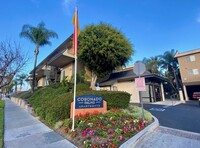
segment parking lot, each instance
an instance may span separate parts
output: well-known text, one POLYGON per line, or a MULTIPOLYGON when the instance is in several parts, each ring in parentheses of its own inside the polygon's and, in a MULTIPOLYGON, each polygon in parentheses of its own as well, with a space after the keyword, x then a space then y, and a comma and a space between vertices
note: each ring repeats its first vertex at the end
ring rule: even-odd
MULTIPOLYGON (((167 104, 161 102, 159 105, 159 103, 155 104, 147 103, 149 104, 144 104, 144 108, 149 111, 156 117, 157 117, 161 126, 164 126, 177 129, 183 130, 200 133, 200 107, 198 101, 189 101, 185 103, 180 103, 174 102, 174 104, 172 102, 167 104), (175 103, 178 105, 174 105, 175 103)), ((139 104, 134 104, 139 106, 141 105, 139 104)))

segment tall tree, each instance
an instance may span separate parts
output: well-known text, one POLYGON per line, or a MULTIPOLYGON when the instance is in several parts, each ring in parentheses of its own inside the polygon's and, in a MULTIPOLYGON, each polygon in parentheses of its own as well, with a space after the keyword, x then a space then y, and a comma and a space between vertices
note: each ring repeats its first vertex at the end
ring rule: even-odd
POLYGON ((23 69, 23 67, 27 64, 28 60, 28 56, 22 50, 19 44, 13 43, 10 42, 10 41, 6 41, 4 42, 0 42, 0 89, 2 89, 6 86, 10 84, 14 77, 19 71, 23 69))
POLYGON ((52 43, 48 40, 51 38, 57 38, 58 36, 54 31, 48 30, 49 29, 45 28, 45 25, 42 21, 41 23, 39 23, 37 27, 36 27, 29 25, 23 25, 22 30, 20 34, 20 37, 22 37, 26 38, 35 44, 35 46, 36 46, 34 51, 35 57, 33 73, 32 88, 32 90, 34 93, 35 81, 36 66, 37 62, 37 57, 39 53, 39 47, 46 45, 50 45, 52 43))
POLYGON ((80 32, 78 45, 79 49, 78 54, 78 58, 82 60, 85 65, 92 71, 92 75, 91 88, 94 89, 97 78, 98 77, 102 77, 109 73, 117 67, 120 66, 125 65, 126 62, 130 59, 131 55, 134 51, 133 52, 132 46, 129 40, 118 30, 109 25, 102 23, 101 23, 97 25, 92 25, 86 26, 84 30, 80 32))
POLYGON ((23 85, 26 78, 27 78, 27 74, 22 73, 22 74, 17 75, 16 81, 17 79, 19 86, 20 84, 20 92, 22 89, 22 85, 23 85))
POLYGON ((12 79, 12 85, 14 86, 15 94, 17 92, 18 82, 15 78, 13 81, 12 79))
POLYGON ((141 62, 145 64, 147 70, 152 73, 160 74, 159 68, 161 63, 160 58, 160 56, 157 56, 149 58, 144 58, 141 62))
POLYGON ((181 79, 177 77, 178 75, 179 69, 178 62, 176 58, 174 58, 174 56, 176 52, 173 48, 171 51, 167 51, 162 55, 161 64, 162 66, 161 67, 167 71, 166 74, 166 75, 169 79, 169 80, 174 88, 177 88, 175 89, 177 92, 178 94, 179 87, 178 83, 178 79, 181 79), (175 80, 175 85, 174 83, 175 80))

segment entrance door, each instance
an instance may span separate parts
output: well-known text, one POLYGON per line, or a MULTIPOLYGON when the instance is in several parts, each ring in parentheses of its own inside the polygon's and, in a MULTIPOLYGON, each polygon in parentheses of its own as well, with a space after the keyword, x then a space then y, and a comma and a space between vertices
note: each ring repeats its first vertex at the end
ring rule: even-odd
POLYGON ((155 90, 155 95, 156 101, 161 101, 162 100, 161 93, 161 87, 159 86, 155 86, 154 92, 155 90))

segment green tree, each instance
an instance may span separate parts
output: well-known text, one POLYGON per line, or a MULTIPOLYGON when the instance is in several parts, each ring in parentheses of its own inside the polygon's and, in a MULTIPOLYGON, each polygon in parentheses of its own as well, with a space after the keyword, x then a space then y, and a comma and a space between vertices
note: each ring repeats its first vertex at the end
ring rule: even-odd
POLYGON ((15 80, 17 80, 19 85, 20 85, 20 92, 22 89, 22 85, 23 85, 26 78, 27 78, 27 74, 22 73, 22 74, 17 75, 17 79, 15 80))
POLYGON ((78 45, 79 49, 78 54, 78 58, 83 61, 84 64, 92 71, 92 75, 91 88, 94 89, 97 78, 98 77, 103 77, 119 66, 125 65, 126 61, 127 63, 131 56, 131 55, 134 51, 133 52, 132 46, 129 40, 118 30, 109 25, 102 23, 101 23, 97 25, 92 25, 86 26, 84 30, 80 33, 79 37, 79 41, 78 45))
POLYGON ((159 69, 161 65, 161 63, 160 56, 157 56, 149 58, 144 58, 141 62, 145 64, 147 70, 152 73, 160 74, 161 72, 160 73, 159 69))
POLYGON ((15 79, 13 80, 12 81, 12 85, 14 86, 15 94, 17 91, 18 81, 15 79))
POLYGON ((161 68, 165 69, 166 72, 165 75, 169 80, 171 83, 171 84, 178 94, 179 86, 180 85, 178 84, 183 85, 179 83, 179 80, 177 79, 180 79, 179 74, 180 76, 179 71, 179 67, 178 62, 176 58, 174 58, 174 56, 176 52, 173 48, 171 51, 166 51, 161 57, 161 68))
POLYGON ((36 27, 29 25, 23 25, 22 30, 20 34, 20 37, 22 37, 26 38, 32 42, 36 45, 34 52, 35 56, 34 65, 33 73, 32 90, 34 93, 35 81, 36 66, 37 62, 37 57, 39 53, 39 47, 41 47, 45 45, 49 45, 52 43, 48 40, 51 38, 57 38, 58 36, 54 31, 48 30, 49 29, 45 28, 45 25, 42 21, 41 23, 39 23, 37 27, 36 27))

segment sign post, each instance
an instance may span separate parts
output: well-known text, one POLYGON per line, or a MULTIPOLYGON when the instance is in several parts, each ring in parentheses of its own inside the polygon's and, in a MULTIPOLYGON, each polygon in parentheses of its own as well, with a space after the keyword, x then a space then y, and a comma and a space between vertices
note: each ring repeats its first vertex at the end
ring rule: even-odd
POLYGON ((139 96, 142 110, 142 119, 144 122, 144 111, 143 102, 141 94, 141 91, 145 91, 146 89, 145 84, 145 80, 143 76, 143 78, 139 77, 146 71, 146 68, 144 64, 140 62, 138 62, 134 64, 133 72, 140 78, 136 78, 135 81, 136 86, 139 92, 139 96))

